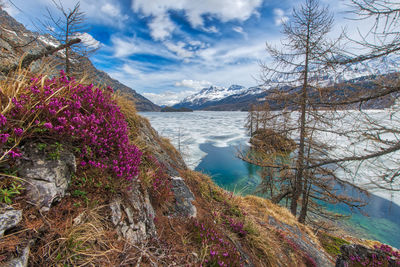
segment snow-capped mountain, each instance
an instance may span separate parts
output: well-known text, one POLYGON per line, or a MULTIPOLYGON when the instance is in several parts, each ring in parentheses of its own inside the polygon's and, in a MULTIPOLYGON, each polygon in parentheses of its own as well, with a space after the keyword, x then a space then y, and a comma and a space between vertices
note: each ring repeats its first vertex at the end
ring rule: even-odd
MULTIPOLYGON (((213 86, 203 89, 197 93, 187 97, 173 107, 178 108, 184 107, 196 110, 247 110, 251 104, 255 104, 264 101, 266 96, 270 93, 269 90, 273 88, 282 88, 279 90, 285 90, 285 88, 294 88, 300 85, 300 83, 284 84, 288 80, 293 80, 293 77, 282 76, 278 76, 265 85, 246 88, 239 85, 233 85, 228 88, 217 86, 213 86)), ((393 55, 389 57, 384 57, 377 59, 370 60, 367 62, 345 65, 323 74, 318 73, 318 79, 313 80, 320 87, 330 86, 335 84, 352 83, 358 83, 373 79, 377 76, 400 72, 400 55, 393 55)))
POLYGON ((197 109, 201 109, 209 105, 214 102, 218 102, 219 100, 223 99, 232 95, 239 94, 246 92, 248 89, 243 86, 237 85, 233 85, 228 88, 223 87, 219 86, 211 86, 207 88, 203 88, 200 92, 187 97, 173 107, 177 108, 184 107, 197 109))

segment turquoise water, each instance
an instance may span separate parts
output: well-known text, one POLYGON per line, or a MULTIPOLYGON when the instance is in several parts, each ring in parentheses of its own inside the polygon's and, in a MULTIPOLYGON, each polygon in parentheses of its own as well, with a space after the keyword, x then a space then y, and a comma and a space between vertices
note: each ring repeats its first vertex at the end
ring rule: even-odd
MULTIPOLYGON (((395 247, 400 248, 400 206, 380 197, 372 195, 368 200, 368 205, 363 208, 363 213, 369 214, 367 216, 362 214, 358 211, 351 211, 346 205, 340 205, 328 206, 329 210, 342 214, 351 215, 350 219, 342 220, 340 223, 347 229, 351 229, 352 233, 364 238, 377 240, 395 247)), ((194 169, 209 174, 219 186, 228 190, 241 194, 250 194, 255 190, 260 181, 260 177, 257 173, 258 167, 243 161, 236 157, 237 150, 234 146, 222 147, 217 147, 210 143, 200 144, 200 149, 207 154, 194 169)))
MULTIPOLYGON (((247 112, 216 112, 200 111, 202 112, 178 113, 162 113, 156 112, 140 113, 150 119, 151 125, 163 136, 169 138, 177 148, 177 140, 181 140, 181 147, 185 160, 189 167, 210 174, 218 185, 228 190, 242 194, 252 193, 261 180, 257 174, 258 168, 237 158, 235 145, 245 145, 249 139, 244 127, 247 116, 247 112)), ((364 209, 371 217, 366 217, 356 211, 352 212, 346 206, 336 205, 327 208, 342 214, 352 214, 351 218, 345 221, 341 220, 341 224, 347 229, 351 228, 351 233, 365 238, 378 240, 396 247, 400 249, 400 207, 380 197, 372 196, 368 206, 364 209)))

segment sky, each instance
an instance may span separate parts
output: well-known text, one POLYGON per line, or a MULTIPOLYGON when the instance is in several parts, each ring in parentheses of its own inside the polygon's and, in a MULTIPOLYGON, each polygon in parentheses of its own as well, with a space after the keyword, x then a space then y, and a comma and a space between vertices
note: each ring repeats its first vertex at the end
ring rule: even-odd
MULTIPOLYGON (((303 2, 299 0, 122 0, 80 0, 81 11, 85 12, 88 30, 84 35, 87 42, 100 48, 90 57, 95 66, 159 105, 172 105, 203 88, 213 85, 228 87, 234 83, 248 87, 259 85, 260 62, 268 62, 268 55, 265 50, 265 42, 279 45, 282 38, 282 22, 290 20, 292 9, 303 2)), ((54 14, 58 14, 51 0, 5 0, 6 11, 30 30, 37 31, 42 21, 46 20, 46 8, 50 9, 54 14)), ((329 4, 335 15, 336 21, 333 35, 350 23, 345 12, 348 8, 345 1, 337 1, 321 0, 322 4, 329 4)), ((62 0, 62 4, 66 9, 74 7, 76 0, 62 0)), ((351 21, 351 31, 356 31, 358 22, 351 21)))

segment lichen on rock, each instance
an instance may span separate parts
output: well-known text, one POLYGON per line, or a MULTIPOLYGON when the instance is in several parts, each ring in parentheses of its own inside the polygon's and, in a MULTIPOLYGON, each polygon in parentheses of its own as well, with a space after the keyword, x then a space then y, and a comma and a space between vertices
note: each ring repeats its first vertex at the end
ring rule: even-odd
POLYGON ((147 192, 142 192, 139 188, 139 184, 135 184, 128 193, 128 197, 122 198, 123 197, 118 197, 113 200, 110 205, 111 221, 116 227, 118 234, 124 238, 129 242, 133 244, 139 244, 156 236, 156 228, 154 224, 155 213, 153 208, 150 203, 147 192))
POLYGON ((25 182, 25 187, 27 191, 27 201, 28 201, 37 206, 43 211, 48 211, 52 204, 56 201, 61 199, 65 194, 72 176, 76 171, 75 157, 72 153, 65 151, 60 152, 58 159, 49 159, 47 155, 36 148, 35 144, 34 144, 23 147, 24 157, 20 162, 18 166, 18 171, 19 175, 25 182))

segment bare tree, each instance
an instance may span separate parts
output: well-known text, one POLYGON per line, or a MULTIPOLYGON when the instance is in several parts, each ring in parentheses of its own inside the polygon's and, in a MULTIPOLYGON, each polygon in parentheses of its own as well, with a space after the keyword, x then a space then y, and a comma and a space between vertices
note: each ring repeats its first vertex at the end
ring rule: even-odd
MULTIPOLYGON (((351 153, 315 163, 312 167, 336 164, 341 165, 344 173, 351 177, 361 176, 368 178, 368 182, 364 182, 366 187, 394 192, 400 190, 400 167, 399 163, 400 157, 400 107, 398 102, 400 94, 400 74, 395 72, 384 75, 372 76, 369 80, 369 85, 361 84, 358 88, 348 95, 347 99, 338 99, 329 103, 332 106, 357 105, 359 112, 347 113, 347 121, 356 121, 357 128, 352 128, 352 131, 346 134, 352 145, 351 153), (383 103, 384 110, 373 112, 366 110, 378 103, 383 103), (366 90, 367 86, 374 90, 366 90)), ((372 60, 379 60, 383 63, 387 62, 391 57, 400 55, 400 2, 387 0, 351 0, 350 13, 356 16, 355 19, 372 21, 371 28, 366 32, 359 31, 360 34, 357 39, 353 37, 347 37, 351 42, 361 48, 362 54, 355 52, 342 53, 329 62, 338 68, 352 64, 368 63, 372 60)), ((375 69, 376 74, 382 70, 375 69)))
MULTIPOLYGON (((50 34, 52 36, 63 44, 67 44, 71 39, 78 38, 82 38, 82 34, 89 30, 85 22, 85 13, 81 11, 80 6, 80 2, 77 2, 72 9, 66 9, 63 5, 61 1, 52 0, 56 8, 60 12, 60 16, 58 17, 53 14, 50 9, 47 9, 48 16, 47 17, 48 21, 44 24, 47 30, 50 34)), ((70 75, 72 66, 71 62, 72 56, 86 56, 90 53, 95 51, 96 49, 85 44, 85 42, 82 42, 73 46, 69 46, 65 47, 64 51, 65 61, 65 70, 68 75, 70 75)))
MULTIPOLYGON (((339 118, 328 110, 320 111, 316 108, 324 94, 319 83, 322 77, 328 74, 328 67, 325 61, 336 53, 339 38, 334 41, 329 40, 327 36, 333 26, 333 16, 327 7, 322 7, 317 0, 305 0, 304 4, 293 10, 292 17, 289 21, 283 24, 283 33, 286 38, 282 43, 282 49, 277 49, 267 43, 267 50, 274 62, 262 65, 262 79, 266 86, 270 87, 265 105, 258 112, 254 107, 249 116, 252 120, 246 125, 251 126, 253 150, 246 154, 240 154, 241 158, 262 167, 276 169, 268 174, 269 180, 278 172, 281 180, 275 188, 277 193, 271 196, 274 201, 278 202, 285 198, 290 198, 290 209, 292 214, 297 216, 299 203, 301 206, 298 221, 305 223, 308 212, 323 214, 319 203, 324 202, 335 203, 342 202, 354 207, 359 207, 362 203, 358 200, 348 196, 338 188, 338 184, 344 187, 355 187, 352 183, 339 179, 333 169, 324 165, 312 167, 318 162, 329 159, 329 151, 332 147, 321 139, 323 132, 334 127, 335 120, 339 118)), ((276 179, 267 182, 270 189, 276 183, 276 179)))

